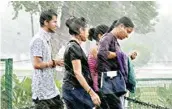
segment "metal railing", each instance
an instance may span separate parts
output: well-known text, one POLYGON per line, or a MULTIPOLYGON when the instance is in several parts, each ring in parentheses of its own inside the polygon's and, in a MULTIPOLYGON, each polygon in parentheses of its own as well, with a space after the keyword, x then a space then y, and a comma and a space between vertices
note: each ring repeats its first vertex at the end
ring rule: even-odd
POLYGON ((128 103, 128 108, 126 109, 152 109, 156 107, 157 105, 157 108, 156 109, 171 109, 172 107, 172 78, 155 78, 149 79, 151 78, 148 78, 144 79, 137 79, 137 89, 135 93, 134 94, 130 94, 129 98, 135 99, 139 101, 143 102, 145 103, 139 103, 133 102, 131 99, 128 103), (155 106, 152 106, 152 107, 145 104, 151 104, 155 106), (141 105, 142 104, 144 105, 141 105), (159 105, 159 108, 158 107, 159 105))
MULTIPOLYGON (((145 79, 137 79, 137 88, 135 93, 134 94, 130 93, 129 96, 125 102, 126 106, 125 105, 126 109, 168 109, 172 108, 172 78, 147 78, 145 79)), ((2 109, 29 109, 35 105, 32 104, 31 93, 31 78, 29 77, 24 76, 22 80, 20 82, 17 80, 18 78, 17 76, 13 74, 13 59, 9 58, 10 59, 2 59, 0 60, 4 62, 4 77, 3 79, 1 75, 1 89, 2 89, 2 86, 4 86, 4 90, 2 90, 1 91, 1 101, 3 100, 2 96, 5 94, 6 99, 3 102, 6 102, 7 106, 4 108, 2 109), (26 96, 24 99, 28 101, 22 101, 24 102, 17 101, 18 99, 15 100, 16 96, 14 95, 18 93, 16 92, 20 92, 17 96, 20 100, 24 100, 22 96, 26 96), (2 82, 3 80, 4 82, 4 83, 2 82)))

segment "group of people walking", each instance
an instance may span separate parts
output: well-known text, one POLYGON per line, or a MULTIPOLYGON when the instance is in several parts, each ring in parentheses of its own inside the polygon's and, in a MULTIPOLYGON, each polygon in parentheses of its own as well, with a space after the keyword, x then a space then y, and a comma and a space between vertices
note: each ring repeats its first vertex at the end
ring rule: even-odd
POLYGON ((124 109, 124 96, 128 90, 132 92, 135 91, 135 83, 134 79, 131 65, 130 60, 136 59, 137 53, 135 52, 130 55, 127 55, 122 51, 118 40, 122 40, 129 37, 129 34, 134 30, 134 25, 131 19, 127 17, 122 17, 119 19, 114 21, 110 27, 106 25, 102 24, 99 25, 94 28, 89 28, 88 32, 87 21, 84 17, 77 17, 73 16, 66 20, 66 27, 68 28, 71 39, 66 46, 63 60, 59 60, 53 59, 52 54, 51 42, 50 40, 53 36, 57 29, 57 14, 52 10, 48 10, 41 13, 40 18, 40 24, 41 28, 39 32, 35 35, 31 41, 30 46, 30 51, 31 59, 34 69, 32 81, 32 98, 36 109, 64 109, 65 107, 68 109, 124 109), (56 87, 53 75, 53 69, 57 66, 64 66, 65 69, 62 87, 62 98, 60 95, 59 89, 56 87), (81 43, 86 41, 87 39, 96 41, 96 45, 92 48, 87 57, 86 55, 81 47, 81 43))

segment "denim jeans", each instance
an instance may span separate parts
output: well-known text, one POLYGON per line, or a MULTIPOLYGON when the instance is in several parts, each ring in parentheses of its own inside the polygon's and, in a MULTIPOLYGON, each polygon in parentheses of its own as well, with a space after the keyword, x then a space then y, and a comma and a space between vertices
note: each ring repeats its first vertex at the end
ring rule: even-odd
POLYGON ((65 104, 67 108, 68 109, 93 109, 94 105, 89 94, 82 88, 76 88, 72 87, 74 88, 64 87, 62 89, 62 94, 65 104))

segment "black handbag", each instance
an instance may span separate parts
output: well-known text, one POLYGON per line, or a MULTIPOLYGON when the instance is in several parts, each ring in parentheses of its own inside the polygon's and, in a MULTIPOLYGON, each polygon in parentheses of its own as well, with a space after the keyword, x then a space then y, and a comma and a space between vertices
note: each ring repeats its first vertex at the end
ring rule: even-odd
POLYGON ((119 97, 123 95, 127 92, 126 85, 125 81, 121 73, 119 72, 121 71, 117 71, 116 70, 117 74, 118 75, 110 77, 108 74, 108 72, 102 72, 101 77, 101 84, 100 91, 104 93, 105 94, 114 94, 119 97))

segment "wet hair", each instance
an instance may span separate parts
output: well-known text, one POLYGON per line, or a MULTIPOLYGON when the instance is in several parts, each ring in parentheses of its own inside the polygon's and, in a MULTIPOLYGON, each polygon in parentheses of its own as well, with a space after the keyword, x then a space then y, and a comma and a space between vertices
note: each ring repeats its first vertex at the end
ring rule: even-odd
POLYGON ((70 17, 67 21, 66 19, 66 25, 69 29, 69 34, 72 35, 79 35, 80 33, 79 29, 82 28, 86 28, 86 23, 87 23, 85 18, 82 17, 78 18, 77 18, 73 16, 74 17, 70 17))
POLYGON ((50 9, 49 10, 43 11, 40 16, 40 21, 39 19, 40 23, 40 26, 43 27, 44 25, 44 21, 46 20, 47 21, 51 21, 53 16, 56 16, 57 18, 57 15, 54 10, 50 9))
POLYGON ((130 18, 123 16, 125 17, 120 18, 119 20, 115 20, 112 24, 107 32, 109 32, 113 30, 113 28, 121 24, 122 24, 126 27, 129 27, 134 28, 134 25, 130 18))
POLYGON ((95 41, 97 39, 95 35, 95 28, 90 28, 89 30, 89 34, 88 38, 91 42, 94 38, 95 41))
POLYGON ((103 25, 99 25, 95 28, 91 28, 89 31, 89 34, 88 38, 91 42, 94 38, 94 40, 99 41, 98 34, 101 34, 102 35, 106 33, 108 29, 108 26, 106 25, 101 24, 103 25))

